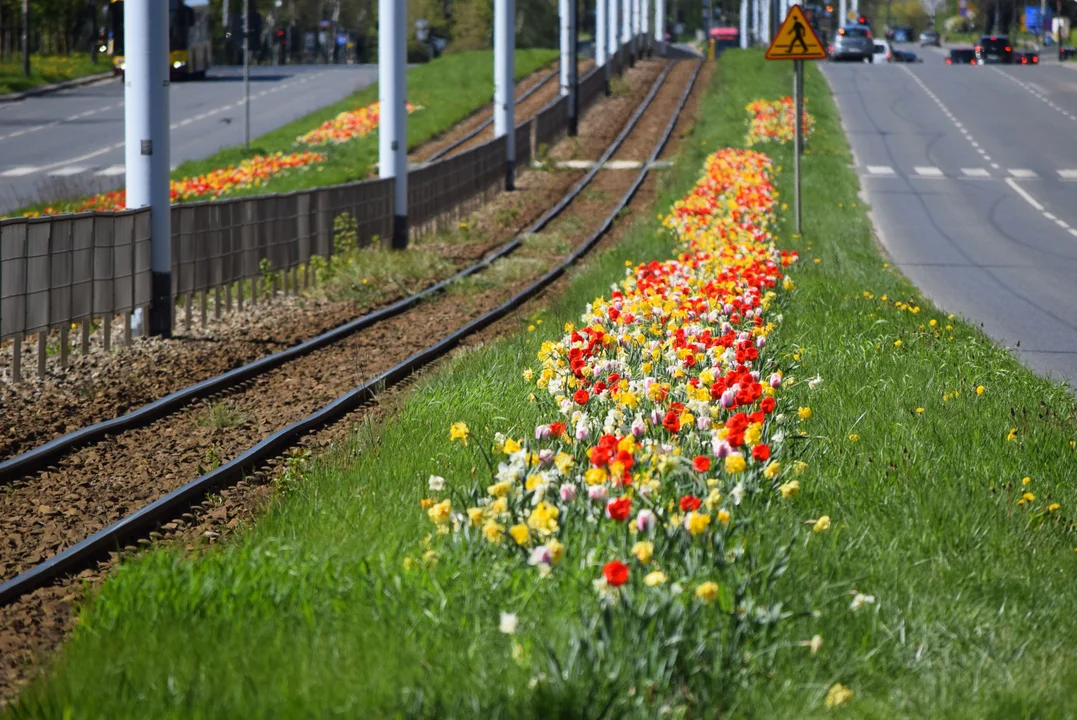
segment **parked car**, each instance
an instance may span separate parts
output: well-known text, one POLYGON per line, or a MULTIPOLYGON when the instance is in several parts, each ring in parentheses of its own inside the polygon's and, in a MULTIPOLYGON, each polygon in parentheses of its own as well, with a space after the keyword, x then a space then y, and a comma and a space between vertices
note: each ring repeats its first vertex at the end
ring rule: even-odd
POLYGON ((833 47, 833 51, 830 57, 836 61, 846 60, 865 61, 870 61, 874 53, 874 45, 870 27, 862 25, 847 25, 839 29, 833 47))
POLYGON ((1039 56, 1037 52, 1033 51, 1018 51, 1014 53, 1014 64, 1031 65, 1039 65, 1039 56))
POLYGON ((914 63, 922 62, 922 59, 912 52, 895 49, 893 51, 893 62, 914 63))
POLYGON ((958 65, 977 64, 976 51, 972 48, 955 48, 950 50, 949 54, 944 61, 949 65, 958 65))
POLYGON ((977 64, 1012 64, 1014 60, 1013 49, 1007 36, 1003 35, 983 35, 975 48, 977 64))
POLYGON ((875 41, 873 47, 872 64, 880 64, 892 62, 892 51, 889 43, 885 41, 875 41))
POLYGON ((919 37, 921 47, 930 46, 940 47, 940 37, 937 31, 933 28, 929 28, 921 33, 919 37))

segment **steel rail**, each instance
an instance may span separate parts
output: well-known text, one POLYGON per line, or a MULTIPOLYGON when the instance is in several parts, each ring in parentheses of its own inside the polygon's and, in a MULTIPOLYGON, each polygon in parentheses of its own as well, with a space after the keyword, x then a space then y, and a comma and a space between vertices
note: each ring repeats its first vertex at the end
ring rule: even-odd
MULTIPOLYGON (((314 413, 272 434, 229 462, 199 477, 6 582, 0 585, 0 606, 9 604, 20 597, 61 577, 82 570, 111 551, 121 548, 127 540, 145 535, 148 530, 176 517, 210 492, 242 480, 246 472, 281 454, 301 437, 331 424, 376 397, 380 390, 395 385, 416 371, 443 356, 466 338, 502 318, 549 286, 598 243, 633 198, 669 139, 692 90, 702 66, 699 61, 671 119, 654 149, 633 183, 604 221, 580 246, 542 277, 497 307, 457 330, 449 336, 402 361, 395 366, 336 399, 314 413)), ((626 126, 589 173, 590 178, 617 149, 649 106, 672 69, 675 61, 670 61, 626 126)), ((577 195, 584 185, 581 181, 572 191, 577 195)), ((495 260, 492 256, 479 264, 489 265, 495 260)), ((513 241, 519 245, 522 235, 513 241)))

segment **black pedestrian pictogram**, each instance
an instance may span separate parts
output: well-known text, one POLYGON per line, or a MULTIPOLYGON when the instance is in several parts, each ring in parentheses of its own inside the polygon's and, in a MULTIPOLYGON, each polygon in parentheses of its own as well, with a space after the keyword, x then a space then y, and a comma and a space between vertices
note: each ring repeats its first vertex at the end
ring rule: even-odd
POLYGON ((794 37, 790 43, 787 52, 792 55, 794 46, 799 43, 803 49, 803 53, 806 54, 810 51, 803 38, 804 29, 804 25, 795 17, 791 29, 794 37))

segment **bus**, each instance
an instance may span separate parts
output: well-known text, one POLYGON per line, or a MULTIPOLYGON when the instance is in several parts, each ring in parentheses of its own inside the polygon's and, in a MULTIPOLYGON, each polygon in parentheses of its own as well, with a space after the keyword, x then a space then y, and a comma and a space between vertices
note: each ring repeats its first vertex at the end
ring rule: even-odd
MULTIPOLYGON (((212 43, 209 10, 209 0, 169 0, 170 5, 169 20, 169 63, 171 79, 203 79, 212 62, 212 43)), ((124 30, 123 17, 124 0, 111 0, 109 7, 108 37, 107 52, 113 59, 113 73, 121 76, 125 68, 124 51, 124 30)))

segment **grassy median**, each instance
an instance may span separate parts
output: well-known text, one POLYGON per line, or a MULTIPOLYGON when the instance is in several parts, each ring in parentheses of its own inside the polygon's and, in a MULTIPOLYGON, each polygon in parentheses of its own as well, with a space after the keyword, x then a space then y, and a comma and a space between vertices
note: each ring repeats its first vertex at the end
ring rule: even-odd
MULTIPOLYGON (((471 456, 448 444, 448 423, 465 420, 477 434, 512 429, 522 433, 550 417, 521 376, 543 340, 560 337, 561 325, 623 273, 624 261, 668 257, 672 244, 651 216, 639 218, 621 244, 587 262, 559 298, 519 319, 528 329, 463 354, 423 381, 392 420, 361 428, 348 446, 323 458, 285 490, 261 523, 199 559, 160 549, 122 567, 84 611, 77 634, 49 675, 25 694, 14 716, 130 717, 415 716, 597 717, 610 707, 635 708, 640 716, 797 718, 828 715, 856 717, 1066 717, 1075 697, 1068 657, 1077 629, 1070 604, 1075 591, 1073 520, 1077 497, 1068 471, 1077 459, 1074 400, 1070 391, 1033 376, 974 328, 933 308, 885 260, 874 243, 834 104, 817 69, 808 69, 807 96, 817 124, 805 162, 805 234, 780 233, 779 245, 802 251, 775 341, 780 365, 799 380, 781 400, 784 413, 812 408, 794 444, 806 465, 797 497, 770 499, 765 522, 746 531, 756 558, 779 554, 794 540, 776 591, 783 617, 763 639, 716 668, 707 706, 680 687, 646 688, 627 682, 636 657, 658 663, 678 639, 627 636, 616 620, 593 615, 593 589, 577 577, 535 585, 526 574, 470 562, 423 560, 423 540, 432 527, 419 506, 429 474, 463 478, 475 471, 471 456), (581 661, 590 651, 576 624, 592 616, 609 623, 603 672, 581 661), (515 641, 498 631, 500 611, 521 613, 515 641), (825 534, 792 530, 824 514, 833 522, 825 534), (824 700, 837 682, 853 692, 831 709, 824 700)), ((744 141, 747 103, 788 93, 791 66, 764 62, 760 53, 732 52, 722 58, 695 128, 657 203, 665 209, 693 183, 707 152, 744 141)), ((790 148, 772 145, 780 191, 790 198, 790 148)))

